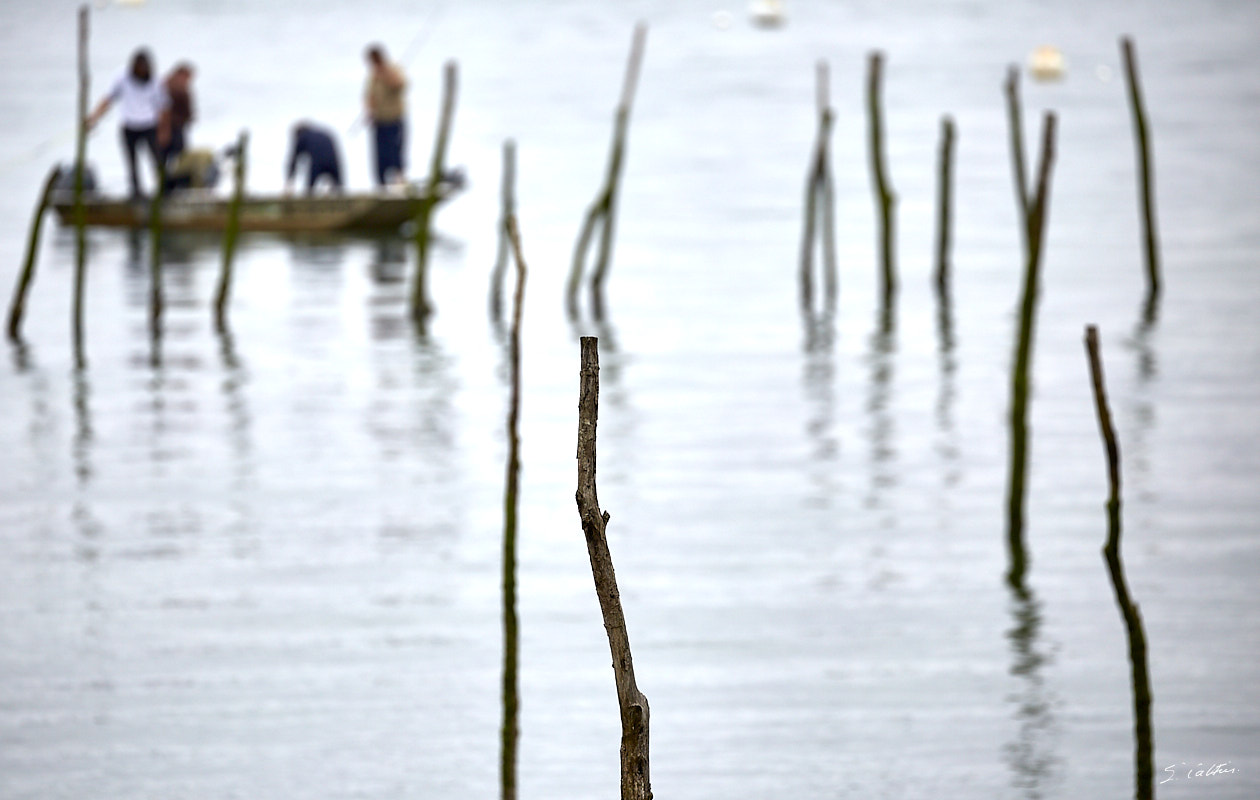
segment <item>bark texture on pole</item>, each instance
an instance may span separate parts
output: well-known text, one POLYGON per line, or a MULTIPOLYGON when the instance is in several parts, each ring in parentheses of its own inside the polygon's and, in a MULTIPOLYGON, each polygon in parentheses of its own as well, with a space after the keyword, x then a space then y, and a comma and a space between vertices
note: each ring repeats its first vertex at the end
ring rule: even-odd
POLYGON ((1139 609, 1129 594, 1120 552, 1121 527, 1120 470, 1119 448, 1112 421, 1106 394, 1096 326, 1090 325, 1086 327, 1085 342, 1096 409, 1107 462, 1109 491, 1107 504, 1108 518, 1108 534, 1103 553, 1128 640, 1134 712, 1135 759, 1135 797, 1139 800, 1148 800, 1154 796, 1153 781, 1153 738, 1151 722, 1151 694, 1145 633, 1139 609))
POLYGON ((648 800, 652 797, 649 769, 649 707, 647 699, 637 688, 628 636, 606 534, 609 513, 600 510, 596 488, 596 436, 599 383, 598 338, 582 336, 577 454, 578 468, 577 505, 588 550, 597 594, 611 650, 622 729, 621 748, 621 800, 648 800))

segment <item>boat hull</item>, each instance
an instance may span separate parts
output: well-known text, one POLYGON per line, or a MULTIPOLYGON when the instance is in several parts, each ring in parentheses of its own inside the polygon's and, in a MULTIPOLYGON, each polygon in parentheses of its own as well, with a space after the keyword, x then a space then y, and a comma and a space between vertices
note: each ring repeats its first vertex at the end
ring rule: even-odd
MULTIPOLYGON (((414 189, 406 193, 389 192, 314 196, 258 195, 242 197, 239 220, 239 230, 285 233, 321 232, 393 232, 415 218, 426 195, 414 189)), ((164 230, 221 231, 226 228, 230 209, 229 198, 198 190, 186 190, 171 194, 161 202, 161 225, 164 230)), ((84 198, 85 225, 96 227, 142 228, 150 226, 151 201, 123 199, 94 194, 84 198)), ((74 225, 74 201, 66 192, 59 192, 52 205, 62 225, 74 225)), ((438 184, 434 199, 439 203, 446 201, 460 188, 454 181, 438 184)))

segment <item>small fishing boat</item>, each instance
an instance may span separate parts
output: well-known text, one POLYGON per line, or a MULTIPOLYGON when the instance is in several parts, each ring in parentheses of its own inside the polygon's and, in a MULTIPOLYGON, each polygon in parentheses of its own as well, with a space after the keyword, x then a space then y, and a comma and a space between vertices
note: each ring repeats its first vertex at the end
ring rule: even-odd
MULTIPOLYGON (((425 183, 413 183, 377 192, 316 195, 247 195, 242 198, 239 219, 239 230, 282 233, 319 233, 323 232, 386 233, 396 231, 415 218, 422 202, 430 195, 425 183)), ((231 198, 207 189, 183 189, 171 192, 162 199, 160 207, 161 223, 164 230, 223 231, 228 223, 231 198)), ((132 228, 149 227, 153 203, 149 198, 134 199, 105 195, 92 191, 84 194, 85 224, 89 226, 132 228)), ((73 191, 63 187, 56 189, 50 202, 62 224, 73 225, 75 217, 73 191)), ((453 170, 442 177, 431 196, 440 205, 463 189, 463 174, 453 170)))

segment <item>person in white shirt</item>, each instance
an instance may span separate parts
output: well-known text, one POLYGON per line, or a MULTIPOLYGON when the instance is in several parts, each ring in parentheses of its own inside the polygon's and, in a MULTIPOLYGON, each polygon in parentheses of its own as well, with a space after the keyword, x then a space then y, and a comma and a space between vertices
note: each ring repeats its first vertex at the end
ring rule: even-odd
POLYGON ((155 78, 152 60, 147 50, 141 48, 132 55, 129 69, 116 79, 110 90, 85 121, 90 131, 116 102, 119 108, 123 149, 128 168, 132 197, 142 197, 136 159, 137 147, 142 143, 146 146, 153 161, 155 175, 159 173, 158 122, 170 100, 161 82, 155 78))

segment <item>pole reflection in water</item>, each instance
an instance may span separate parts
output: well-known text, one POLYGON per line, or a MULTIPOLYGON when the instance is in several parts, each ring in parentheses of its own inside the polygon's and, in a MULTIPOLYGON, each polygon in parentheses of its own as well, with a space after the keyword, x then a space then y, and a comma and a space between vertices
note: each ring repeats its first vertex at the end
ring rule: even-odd
POLYGON ((895 487, 897 483, 896 467, 893 463, 896 451, 893 441, 895 425, 890 406, 894 372, 893 357, 896 351, 895 312, 891 302, 883 302, 879 312, 877 330, 871 335, 868 359, 870 367, 870 383, 866 409, 869 415, 870 461, 870 487, 865 503, 872 508, 881 508, 884 492, 895 487))
POLYGON ((1009 586, 1013 627, 1007 632, 1012 658, 1010 673, 1018 682, 1016 689, 1008 698, 1015 707, 1016 734, 1004 747, 1004 754, 1011 773, 1012 785, 1028 798, 1040 798, 1055 774, 1061 760, 1056 754, 1057 726, 1053 713, 1055 695, 1047 685, 1042 670, 1052 662, 1052 650, 1040 641, 1042 618, 1041 604, 1031 588, 1023 583, 1009 586))
POLYGON ((935 410, 935 416, 940 435, 937 451, 943 459, 942 474, 945 489, 956 487, 961 479, 959 452, 953 414, 956 395, 955 383, 957 368, 951 299, 948 288, 942 288, 939 294, 938 317, 939 390, 935 410))
POLYGON ((815 490, 809 501, 824 508, 836 497, 838 488, 836 484, 838 472, 835 468, 840 449, 839 438, 835 431, 836 399, 835 391, 836 369, 834 350, 835 330, 831 312, 818 312, 802 307, 802 323, 804 330, 804 354, 802 382, 808 409, 805 428, 808 440, 812 443, 811 478, 815 490))

